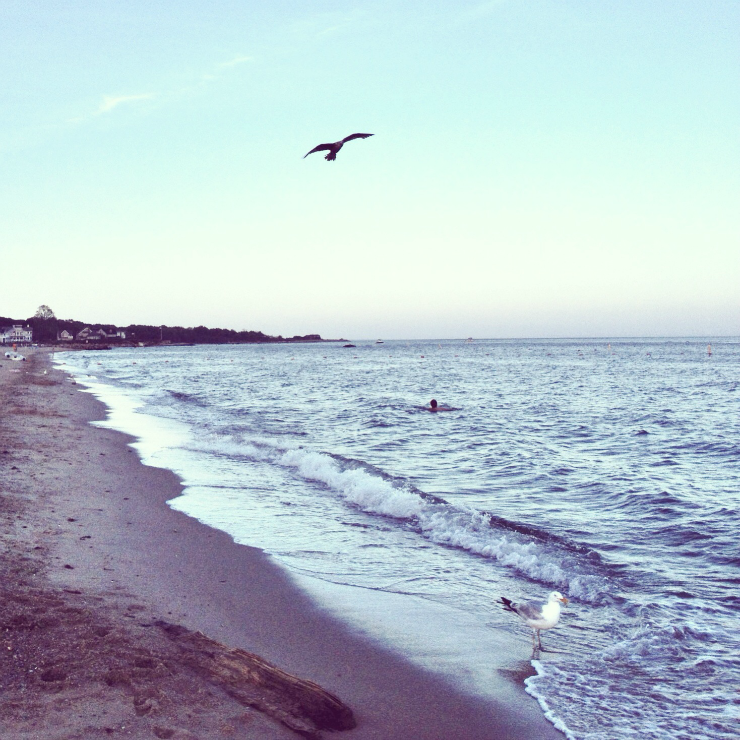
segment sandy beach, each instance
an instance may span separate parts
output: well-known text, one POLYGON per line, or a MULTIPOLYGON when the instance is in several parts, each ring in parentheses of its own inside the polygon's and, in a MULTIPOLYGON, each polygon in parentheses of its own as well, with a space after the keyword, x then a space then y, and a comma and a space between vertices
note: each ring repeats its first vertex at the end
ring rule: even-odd
POLYGON ((350 740, 521 740, 560 737, 516 681, 504 673, 521 669, 521 656, 504 650, 495 659, 503 668, 497 701, 468 695, 438 676, 428 673, 340 622, 310 600, 283 568, 260 550, 235 544, 230 537, 166 506, 181 490, 181 483, 172 472, 142 465, 125 435, 88 424, 105 418, 105 407, 52 366, 48 350, 29 350, 27 362, 0 362, 0 516, 3 547, 0 562, 0 736, 5 740, 65 740, 75 738, 241 738, 340 737, 350 740))

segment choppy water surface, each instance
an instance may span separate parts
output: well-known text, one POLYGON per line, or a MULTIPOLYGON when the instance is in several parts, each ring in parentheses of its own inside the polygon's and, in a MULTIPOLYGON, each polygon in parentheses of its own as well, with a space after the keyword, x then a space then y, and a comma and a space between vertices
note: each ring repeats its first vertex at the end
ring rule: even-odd
MULTIPOLYGON (((174 347, 57 354, 58 358, 113 408, 113 423, 140 437, 140 451, 146 462, 172 468, 185 480, 186 492, 171 505, 231 534, 238 541, 267 549, 295 572, 331 582, 402 595, 408 602, 444 605, 460 614, 460 644, 463 630, 504 630, 527 651, 528 631, 493 604, 501 593, 516 599, 544 596, 555 587, 572 600, 559 626, 542 640, 558 650, 533 657, 537 674, 526 682, 552 722, 570 737, 591 740, 631 738, 736 738, 740 724, 740 641, 740 341, 715 338, 710 357, 706 340, 473 341, 359 343, 354 350, 331 344, 174 347), (433 397, 454 410, 433 414, 421 408, 433 397)), ((460 671, 469 658, 460 650, 460 671)))

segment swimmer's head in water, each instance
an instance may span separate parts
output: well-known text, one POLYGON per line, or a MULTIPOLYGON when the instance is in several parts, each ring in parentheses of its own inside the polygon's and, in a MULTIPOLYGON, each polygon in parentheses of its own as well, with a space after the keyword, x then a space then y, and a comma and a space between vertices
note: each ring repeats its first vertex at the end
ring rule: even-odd
POLYGON ((430 402, 431 409, 432 408, 437 408, 438 402, 434 399, 433 398, 430 402))

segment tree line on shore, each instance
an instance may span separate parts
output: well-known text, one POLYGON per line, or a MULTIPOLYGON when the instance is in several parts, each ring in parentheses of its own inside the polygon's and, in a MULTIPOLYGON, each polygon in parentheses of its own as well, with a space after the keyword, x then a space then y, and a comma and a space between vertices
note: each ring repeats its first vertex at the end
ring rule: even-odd
POLYGON ((111 336, 104 341, 109 342, 156 344, 161 342, 172 343, 220 344, 227 343, 259 343, 313 341, 323 341, 320 335, 316 334, 288 337, 268 335, 260 331, 238 331, 220 328, 168 326, 158 326, 134 324, 119 327, 110 324, 90 323, 74 320, 60 320, 48 306, 42 305, 33 316, 23 320, 0 316, 0 327, 20 324, 33 328, 33 341, 45 344, 58 342, 59 335, 65 330, 74 337, 85 327, 95 330, 103 329, 109 336, 121 331, 125 333, 125 338, 111 336))

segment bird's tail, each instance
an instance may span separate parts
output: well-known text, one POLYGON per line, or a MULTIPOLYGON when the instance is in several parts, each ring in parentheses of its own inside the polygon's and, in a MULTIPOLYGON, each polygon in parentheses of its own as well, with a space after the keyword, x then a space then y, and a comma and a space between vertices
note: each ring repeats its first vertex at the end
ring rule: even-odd
POLYGON ((507 598, 502 596, 500 600, 504 608, 507 610, 514 612, 516 611, 511 600, 507 598))
POLYGON ((325 159, 328 161, 332 161, 336 160, 336 152, 332 151, 330 151, 325 155, 325 159))

